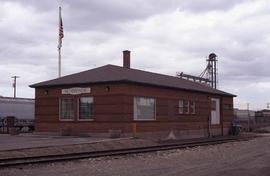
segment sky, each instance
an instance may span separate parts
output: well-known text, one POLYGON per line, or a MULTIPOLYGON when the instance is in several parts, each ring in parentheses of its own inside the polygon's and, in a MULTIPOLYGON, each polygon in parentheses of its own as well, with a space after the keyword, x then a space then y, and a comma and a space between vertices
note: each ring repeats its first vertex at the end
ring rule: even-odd
POLYGON ((108 64, 122 65, 122 50, 131 50, 131 67, 138 69, 175 76, 177 71, 199 76, 206 66, 206 59, 210 53, 214 52, 218 57, 218 88, 237 95, 234 101, 234 106, 238 108, 246 108, 249 102, 249 109, 259 109, 266 108, 266 104, 270 101, 270 22, 270 0, 213 0, 209 1, 201 0, 78 0, 47 1, 27 0, 0 0, 0 7, 0 96, 13 96, 12 79, 14 75, 20 76, 17 81, 17 96, 34 98, 34 90, 29 85, 58 77, 58 53, 57 49, 58 41, 58 6, 62 5, 62 13, 64 32, 62 51, 62 75, 67 75, 101 66, 108 64))

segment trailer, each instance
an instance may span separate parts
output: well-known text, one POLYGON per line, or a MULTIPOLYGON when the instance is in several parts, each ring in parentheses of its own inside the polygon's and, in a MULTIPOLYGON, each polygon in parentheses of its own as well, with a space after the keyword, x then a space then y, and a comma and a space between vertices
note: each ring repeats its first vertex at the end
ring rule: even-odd
POLYGON ((34 113, 35 103, 34 99, 26 98, 20 98, 4 97, 0 97, 0 126, 1 132, 7 132, 7 125, 8 127, 7 121, 7 117, 14 117, 14 121, 13 124, 16 129, 21 132, 33 131, 34 129, 34 113))

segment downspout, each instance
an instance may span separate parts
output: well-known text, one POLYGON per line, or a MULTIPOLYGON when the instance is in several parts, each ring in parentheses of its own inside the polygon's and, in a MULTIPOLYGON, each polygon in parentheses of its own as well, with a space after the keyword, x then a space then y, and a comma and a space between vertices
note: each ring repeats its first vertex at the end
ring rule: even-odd
POLYGON ((211 111, 212 111, 211 107, 212 109, 211 104, 211 99, 208 95, 209 105, 209 109, 210 111, 208 117, 208 137, 212 137, 211 130, 211 111))
POLYGON ((223 117, 224 113, 223 115, 223 105, 222 107, 223 103, 223 97, 220 97, 220 110, 221 124, 221 135, 224 136, 224 130, 223 117))
MULTIPOLYGON (((212 137, 211 132, 211 115, 209 115, 208 118, 208 137, 212 137)), ((210 110, 210 112, 211 112, 211 111, 210 110)))

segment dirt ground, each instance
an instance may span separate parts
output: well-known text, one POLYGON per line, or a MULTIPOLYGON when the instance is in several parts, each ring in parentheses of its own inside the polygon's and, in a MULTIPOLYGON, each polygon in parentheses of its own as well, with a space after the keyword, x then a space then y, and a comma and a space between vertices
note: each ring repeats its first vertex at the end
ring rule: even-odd
POLYGON ((68 176, 72 175, 81 176, 85 175, 90 176, 142 176, 146 175, 155 176, 221 176, 270 176, 270 135, 265 134, 264 137, 254 139, 249 141, 228 143, 224 144, 186 149, 166 151, 135 155, 112 157, 107 157, 92 159, 86 159, 75 161, 59 163, 34 165, 22 167, 0 169, 0 176, 19 176, 23 175, 28 176, 68 176))

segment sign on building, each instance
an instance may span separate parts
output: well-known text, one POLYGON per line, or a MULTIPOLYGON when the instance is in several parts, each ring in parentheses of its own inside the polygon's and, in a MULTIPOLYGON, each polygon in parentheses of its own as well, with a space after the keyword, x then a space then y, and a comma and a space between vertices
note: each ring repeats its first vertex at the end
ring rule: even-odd
POLYGON ((91 93, 91 88, 87 87, 89 88, 85 88, 75 87, 74 88, 64 89, 62 89, 62 94, 66 94, 77 95, 87 93, 91 93))

